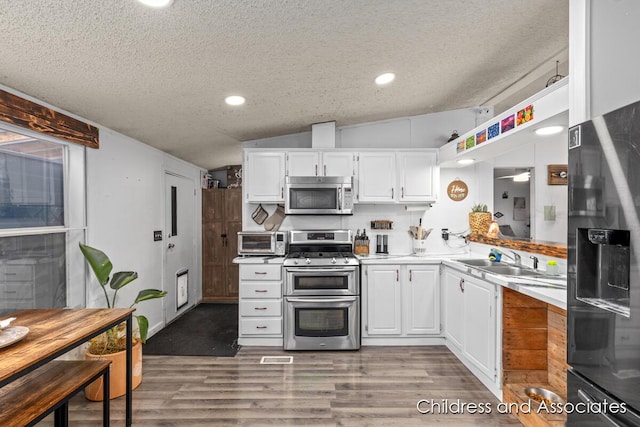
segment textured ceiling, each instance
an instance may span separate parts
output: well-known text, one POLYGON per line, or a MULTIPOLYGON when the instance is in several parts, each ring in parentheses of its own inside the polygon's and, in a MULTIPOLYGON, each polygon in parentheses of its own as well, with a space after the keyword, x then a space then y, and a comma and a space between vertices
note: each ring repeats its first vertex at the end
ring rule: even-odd
POLYGON ((338 126, 501 102, 500 93, 523 93, 518 84, 555 74, 555 58, 566 57, 568 42, 568 0, 235 0, 175 0, 170 9, 149 9, 132 0, 0 0, 2 35, 0 46, 0 83, 50 103, 205 168, 240 163, 242 141, 310 130, 310 124, 335 119, 338 126), (389 71, 397 73, 396 81, 382 89, 372 82, 376 75, 389 71), (224 96, 239 93, 248 99, 243 107, 230 107, 224 104, 224 96))

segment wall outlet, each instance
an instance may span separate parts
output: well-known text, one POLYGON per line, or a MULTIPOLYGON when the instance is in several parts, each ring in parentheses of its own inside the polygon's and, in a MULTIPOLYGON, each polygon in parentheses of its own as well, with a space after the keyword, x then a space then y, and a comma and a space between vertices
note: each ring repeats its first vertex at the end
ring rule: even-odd
POLYGON ((442 239, 446 241, 449 239, 449 235, 448 228, 443 228, 442 231, 442 239))

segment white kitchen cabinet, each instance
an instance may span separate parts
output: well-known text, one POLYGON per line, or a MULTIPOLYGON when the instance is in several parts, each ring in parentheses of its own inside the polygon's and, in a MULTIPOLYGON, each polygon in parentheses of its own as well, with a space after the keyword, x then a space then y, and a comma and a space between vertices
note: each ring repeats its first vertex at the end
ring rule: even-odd
POLYGON ((496 286, 480 280, 466 279, 463 284, 464 302, 463 310, 464 314, 463 351, 466 356, 489 377, 496 377, 496 352, 495 348, 497 331, 495 318, 496 292, 496 286))
POLYGON ((278 264, 239 264, 239 320, 238 343, 242 345, 256 345, 283 346, 283 317, 282 278, 282 266, 278 264))
POLYGON ((439 293, 439 266, 431 266, 407 265, 404 274, 405 281, 402 288, 403 294, 403 305, 405 332, 408 335, 424 335, 437 334, 440 332, 439 293))
POLYGON ((447 344, 463 363, 476 373, 485 376, 484 380, 491 384, 497 382, 497 347, 496 342, 499 329, 496 312, 498 308, 498 293, 495 285, 446 267, 443 274, 443 285, 444 325, 447 344))
POLYGON ((358 153, 358 191, 357 200, 360 202, 392 202, 396 201, 396 161, 395 152, 391 152, 383 151, 379 152, 362 152, 358 153))
POLYGON ((287 174, 290 176, 354 176, 355 154, 351 152, 335 151, 305 151, 289 151, 287 154, 287 174))
POLYGON ((397 152, 398 186, 398 202, 435 202, 437 198, 438 169, 437 166, 437 150, 423 151, 397 152))
POLYGON ((310 151, 307 150, 303 151, 291 151, 287 153, 287 176, 318 176, 322 174, 321 169, 321 152, 317 151, 310 151))
POLYGON ((401 335, 402 331, 402 301, 399 265, 378 265, 365 267, 365 281, 362 288, 366 287, 366 301, 367 305, 365 331, 363 335, 401 335))
POLYGON ((462 291, 464 280, 458 273, 445 267, 442 282, 443 304, 444 311, 443 315, 445 328, 444 334, 450 344, 462 350, 463 334, 463 317, 461 312, 464 304, 464 295, 462 291))
POLYGON ((245 156, 243 186, 246 192, 245 200, 248 202, 284 202, 284 187, 285 169, 286 161, 285 152, 262 152, 248 151, 245 156))
POLYGON ((440 328, 438 278, 439 269, 438 265, 369 265, 364 267, 363 285, 362 287, 364 308, 363 312, 365 321, 363 337, 421 337, 440 334, 440 328))
POLYGON ((324 151, 322 154, 322 174, 325 176, 355 176, 355 153, 351 152, 335 151, 324 151))

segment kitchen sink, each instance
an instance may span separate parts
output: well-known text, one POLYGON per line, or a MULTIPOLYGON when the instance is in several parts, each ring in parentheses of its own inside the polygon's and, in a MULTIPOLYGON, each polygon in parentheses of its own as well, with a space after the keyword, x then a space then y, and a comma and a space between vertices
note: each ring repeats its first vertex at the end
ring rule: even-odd
POLYGON ((557 279, 560 277, 549 275, 542 271, 535 270, 531 268, 502 262, 496 262, 485 259, 458 259, 457 261, 468 266, 484 272, 514 277, 523 277, 543 279, 557 279))
POLYGON ((459 259, 456 261, 460 262, 469 266, 480 267, 484 267, 493 266, 498 263, 488 260, 490 259, 459 259))

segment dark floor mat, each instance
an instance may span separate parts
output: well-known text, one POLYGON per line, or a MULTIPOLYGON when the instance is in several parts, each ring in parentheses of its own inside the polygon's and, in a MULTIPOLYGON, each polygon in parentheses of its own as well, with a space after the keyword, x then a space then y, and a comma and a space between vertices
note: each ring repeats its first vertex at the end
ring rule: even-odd
POLYGON ((149 339, 143 347, 143 353, 149 355, 170 355, 203 356, 234 357, 239 347, 237 343, 238 335, 238 304, 222 304, 202 303, 186 313, 149 339))

